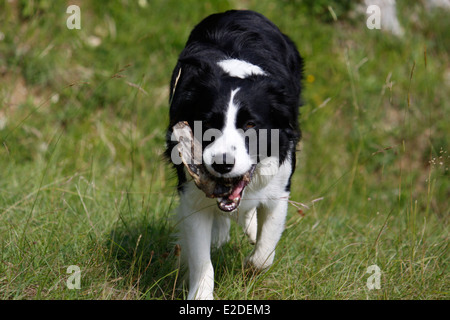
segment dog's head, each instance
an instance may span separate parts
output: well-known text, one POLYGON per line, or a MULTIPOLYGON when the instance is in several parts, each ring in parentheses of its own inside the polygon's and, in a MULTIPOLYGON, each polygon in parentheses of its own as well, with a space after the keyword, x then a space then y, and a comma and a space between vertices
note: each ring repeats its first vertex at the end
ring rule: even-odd
MULTIPOLYGON (((281 164, 292 151, 292 145, 298 141, 300 133, 298 129, 298 95, 289 82, 269 74, 260 67, 245 61, 234 59, 222 59, 202 60, 189 58, 180 60, 173 73, 170 117, 172 126, 179 121, 187 121, 194 132, 195 137, 202 143, 202 162, 209 174, 219 184, 232 185, 228 194, 218 197, 219 208, 224 211, 232 211, 237 208, 245 188, 257 164, 267 158, 275 159, 281 164)), ((174 142, 169 142, 169 146, 174 146, 174 142)))

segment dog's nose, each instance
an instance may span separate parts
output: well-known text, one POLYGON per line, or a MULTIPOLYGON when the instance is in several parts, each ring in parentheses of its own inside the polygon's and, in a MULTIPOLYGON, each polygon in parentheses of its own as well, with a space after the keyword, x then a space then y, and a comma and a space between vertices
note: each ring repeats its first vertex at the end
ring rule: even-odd
POLYGON ((225 174, 230 172, 233 168, 235 163, 235 157, 229 154, 223 154, 215 157, 211 166, 217 172, 221 174, 225 174))

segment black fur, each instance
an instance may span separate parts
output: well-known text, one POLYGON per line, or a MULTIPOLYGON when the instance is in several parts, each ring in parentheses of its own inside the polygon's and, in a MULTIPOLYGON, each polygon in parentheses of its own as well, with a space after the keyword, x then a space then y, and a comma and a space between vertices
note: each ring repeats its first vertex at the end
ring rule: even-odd
MULTIPOLYGON (((284 161, 288 155, 293 156, 292 163, 295 167, 295 147, 301 136, 298 120, 303 62, 293 42, 286 36, 271 22, 261 14, 251 11, 233 11, 210 15, 194 28, 172 74, 170 101, 170 122, 167 134, 167 148, 166 155, 170 157, 172 149, 178 142, 171 141, 172 126, 181 121, 188 121, 192 128, 194 121, 199 120, 203 122, 203 130, 210 128, 222 129, 225 107, 231 88, 237 86, 242 89, 235 95, 241 106, 237 118, 237 127, 244 126, 250 118, 257 122, 257 129, 280 129, 280 162, 284 161), (230 77, 217 65, 218 61, 229 58, 244 60, 262 68, 267 75, 253 75, 243 79, 230 77)), ((180 191, 186 179, 182 165, 176 166, 180 191)), ((290 180, 286 188, 290 189, 290 180)))

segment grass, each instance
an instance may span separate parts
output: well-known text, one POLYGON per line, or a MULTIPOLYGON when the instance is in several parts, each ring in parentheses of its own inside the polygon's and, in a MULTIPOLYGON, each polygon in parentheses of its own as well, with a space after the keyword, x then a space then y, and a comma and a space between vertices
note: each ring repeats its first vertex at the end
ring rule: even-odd
POLYGON ((399 0, 401 20, 407 32, 401 40, 381 31, 366 29, 364 16, 348 18, 338 13, 336 21, 315 16, 293 1, 214 1, 202 3, 192 1, 110 2, 81 2, 81 30, 67 30, 66 1, 5 1, 0 7, 0 299, 180 299, 187 295, 180 280, 178 249, 170 236, 176 227, 171 215, 178 202, 175 190, 175 175, 163 159, 164 133, 168 120, 168 85, 171 71, 192 27, 202 18, 211 13, 237 7, 257 10, 269 17, 296 42, 306 62, 304 100, 301 119, 303 134, 297 170, 294 176, 286 230, 278 246, 275 265, 266 274, 248 275, 242 268, 242 260, 252 250, 238 226, 233 226, 231 242, 213 254, 216 276, 216 297, 220 299, 448 299, 449 289, 448 263, 449 165, 448 123, 450 106, 449 27, 448 11, 424 12, 422 6, 399 0), (367 289, 367 267, 375 264, 381 269, 381 289, 367 289), (81 268, 81 290, 69 290, 66 284, 70 264, 81 268), (295 202, 304 203, 308 208, 294 206, 295 202))

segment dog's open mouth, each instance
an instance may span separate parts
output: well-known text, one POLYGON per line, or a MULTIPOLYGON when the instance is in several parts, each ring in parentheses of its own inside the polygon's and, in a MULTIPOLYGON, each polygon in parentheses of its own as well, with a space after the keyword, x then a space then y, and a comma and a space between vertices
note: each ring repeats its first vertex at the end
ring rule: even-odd
POLYGON ((209 173, 205 167, 201 162, 202 156, 201 154, 202 146, 200 142, 196 140, 187 122, 178 122, 173 128, 173 132, 177 141, 179 141, 177 147, 182 161, 188 172, 193 179, 197 187, 204 192, 207 197, 217 199, 219 209, 226 212, 230 212, 238 208, 245 188, 249 184, 256 165, 253 165, 248 172, 241 176, 232 178, 218 178, 209 173))
POLYGON ((253 166, 247 173, 240 177, 227 179, 222 179, 216 180, 215 190, 213 195, 217 200, 217 204, 219 209, 226 212, 231 212, 238 208, 245 188, 250 182, 255 166, 253 166))

